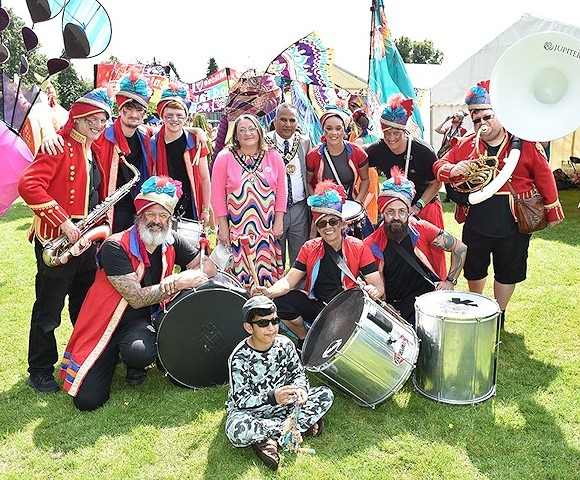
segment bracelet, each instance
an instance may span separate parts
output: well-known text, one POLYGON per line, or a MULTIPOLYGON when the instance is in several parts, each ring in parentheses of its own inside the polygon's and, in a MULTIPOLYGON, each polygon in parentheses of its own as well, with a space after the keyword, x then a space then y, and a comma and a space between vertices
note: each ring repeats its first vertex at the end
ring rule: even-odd
POLYGON ((208 208, 203 208, 202 211, 203 213, 207 213, 211 210, 208 208))
POLYGON ((424 201, 422 200, 424 199, 420 199, 416 202, 416 206, 417 205, 419 209, 423 209, 425 206, 426 205, 424 201))

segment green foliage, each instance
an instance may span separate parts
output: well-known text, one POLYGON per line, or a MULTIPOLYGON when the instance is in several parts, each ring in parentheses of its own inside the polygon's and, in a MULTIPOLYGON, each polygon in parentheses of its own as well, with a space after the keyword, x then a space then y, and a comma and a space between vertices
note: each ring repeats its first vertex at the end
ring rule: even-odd
POLYGON ((56 75, 56 80, 53 82, 58 96, 59 102, 67 111, 75 101, 93 88, 93 84, 79 76, 73 67, 69 67, 56 75))
MULTIPOLYGON (((530 248, 528 279, 517 287, 507 312, 506 328, 501 334, 497 373, 497 395, 477 405, 452 405, 435 402, 414 391, 411 380, 374 410, 358 407, 351 398, 338 392, 321 437, 305 440, 304 446, 316 449, 316 455, 283 453, 283 463, 276 474, 266 469, 250 448, 233 448, 224 435, 226 386, 219 386, 195 391, 174 386, 157 368, 149 368, 147 381, 140 387, 130 388, 124 382, 125 367, 119 365, 114 375, 110 402, 92 414, 76 411, 68 394, 38 395, 25 385, 28 332, 33 299, 35 267, 33 247, 25 238, 32 217, 29 208, 17 201, 0 220, 0 301, 3 320, 0 339, 3 360, 0 366, 0 479, 107 479, 111 480, 152 479, 252 480, 271 479, 387 480, 391 479, 500 480, 574 480, 579 477, 580 453, 580 344, 578 338, 580 267, 578 260, 580 240, 579 190, 559 192, 568 218, 561 224, 533 235, 530 248)), ((72 329, 65 308, 62 325, 57 329, 57 341, 61 354, 72 329)), ((459 236, 462 228, 453 221, 451 203, 444 203, 446 230, 459 236)), ((465 290, 467 282, 461 279, 457 290, 465 290)), ((491 282, 487 282, 486 295, 491 294, 491 282)))
POLYGON ((6 8, 10 19, 10 23, 6 30, 3 31, 1 35, 2 41, 10 53, 10 57, 3 65, 4 72, 11 80, 20 70, 21 55, 25 55, 28 62, 29 68, 28 73, 23 76, 23 82, 28 86, 36 85, 38 82, 35 78, 35 73, 43 77, 47 75, 47 67, 46 65, 47 57, 39 52, 40 45, 31 51, 27 53, 22 37, 21 30, 25 25, 24 21, 9 8, 6 8))
POLYGON ((214 57, 211 57, 208 62, 208 67, 206 72, 206 76, 209 76, 219 70, 219 68, 216 61, 214 57))
POLYGON ((423 64, 441 64, 444 59, 444 54, 436 48, 431 40, 425 40, 421 42, 412 40, 408 37, 402 36, 394 41, 395 44, 404 62, 404 63, 423 64))

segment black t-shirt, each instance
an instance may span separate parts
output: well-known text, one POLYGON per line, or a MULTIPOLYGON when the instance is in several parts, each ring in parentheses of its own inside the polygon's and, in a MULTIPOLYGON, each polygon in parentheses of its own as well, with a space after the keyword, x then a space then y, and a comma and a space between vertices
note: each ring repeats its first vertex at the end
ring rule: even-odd
MULTIPOLYGON (((111 240, 103 242, 100 252, 100 256, 101 264, 107 276, 115 276, 126 275, 134 272, 131 262, 126 252, 118 242, 111 240)), ((174 239, 175 259, 175 264, 180 266, 182 270, 197 256, 198 250, 189 242, 180 235, 173 232, 174 239)), ((162 269, 161 246, 158 246, 153 253, 149 253, 150 267, 146 269, 145 273, 141 282, 141 286, 146 287, 160 283, 162 269)), ((139 309, 135 309, 129 306, 125 312, 123 319, 137 318, 149 318, 158 308, 158 304, 145 307, 139 309)))
MULTIPOLYGON (((313 292, 315 297, 319 300, 324 302, 328 302, 342 291, 342 271, 330 255, 329 251, 332 247, 323 241, 325 252, 323 257, 320 262, 318 275, 313 286, 313 292)), ((365 276, 377 271, 376 263, 374 261, 367 265, 361 266, 360 273, 365 276)), ((306 272, 306 265, 296 260, 293 266, 299 270, 306 272)), ((342 250, 338 250, 338 255, 342 256, 342 250)))
MULTIPOLYGON (((409 298, 413 298, 429 291, 433 290, 432 285, 424 278, 402 257, 397 252, 392 244, 394 240, 387 242, 387 247, 384 252, 384 262, 383 275, 385 282, 385 291, 388 302, 396 305, 396 301, 400 301, 409 298)), ((400 244, 416 261, 419 266, 424 270, 426 275, 429 276, 429 272, 415 255, 410 236, 407 235, 400 244)))
POLYGON ((169 143, 165 144, 168 166, 169 176, 174 179, 182 182, 182 186, 183 194, 178 203, 175 209, 176 215, 181 215, 185 218, 192 219, 196 219, 193 214, 193 210, 191 196, 191 185, 184 162, 183 157, 187 144, 185 133, 183 133, 181 137, 169 143))
MULTIPOLYGON (((502 195, 496 194, 481 203, 469 206, 469 211, 464 228, 472 231, 480 235, 495 238, 506 238, 511 236, 518 231, 516 222, 510 208, 510 195, 502 195)), ((498 154, 499 146, 493 147, 487 146, 487 155, 492 156, 498 154)), ((476 246, 472 241, 469 246, 475 247, 476 246)))
MULTIPOLYGON (((435 180, 433 169, 433 164, 437 159, 435 151, 425 142, 419 139, 414 138, 411 147, 411 156, 409 163, 408 179, 415 183, 416 193, 412 203, 415 203, 421 197, 431 181, 435 180)), ((377 167, 387 179, 391 176, 390 171, 394 165, 398 165, 404 172, 406 160, 405 161, 406 150, 400 154, 394 154, 384 141, 384 139, 380 139, 369 146, 366 151, 367 153, 370 167, 377 167)))
MULTIPOLYGON (((133 225, 136 212, 133 201, 138 192, 138 188, 136 185, 130 194, 125 195, 122 199, 117 202, 114 209, 113 228, 113 233, 119 232, 131 227, 133 225)), ((130 137, 126 137, 131 152, 126 156, 126 160, 139 170, 143 160, 143 154, 140 141, 136 132, 130 137)), ((125 166, 123 162, 119 162, 117 181, 117 189, 133 179, 133 173, 125 166)))

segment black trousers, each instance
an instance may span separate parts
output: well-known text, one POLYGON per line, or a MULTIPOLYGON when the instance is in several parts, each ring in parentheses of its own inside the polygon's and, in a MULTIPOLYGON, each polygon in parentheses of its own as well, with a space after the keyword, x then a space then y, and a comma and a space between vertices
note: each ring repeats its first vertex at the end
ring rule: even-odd
POLYGON ((68 306, 70 318, 73 326, 77 318, 82 304, 90 287, 93 284, 97 268, 95 259, 96 247, 93 245, 80 256, 71 258, 66 264, 58 267, 48 267, 42 259, 43 246, 36 238, 34 246, 37 266, 35 281, 36 299, 32 309, 28 356, 29 373, 33 375, 53 373, 55 363, 59 360, 54 330, 61 324, 61 314, 64 307, 65 299, 68 294, 68 306))
POLYGON ((155 362, 157 354, 156 337, 150 318, 135 318, 128 320, 122 319, 105 349, 86 375, 73 401, 77 408, 84 411, 96 410, 109 400, 112 380, 119 356, 129 368, 143 369, 155 362))
POLYGON ((275 304, 276 304, 278 316, 283 320, 294 320, 300 315, 306 323, 312 324, 318 315, 323 309, 325 305, 322 302, 311 299, 302 290, 291 290, 289 293, 273 299, 275 304))

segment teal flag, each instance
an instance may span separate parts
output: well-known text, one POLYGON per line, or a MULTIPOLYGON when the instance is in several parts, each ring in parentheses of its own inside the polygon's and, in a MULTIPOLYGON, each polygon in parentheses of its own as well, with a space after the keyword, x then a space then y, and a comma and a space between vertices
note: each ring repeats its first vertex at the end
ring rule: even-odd
POLYGON ((390 96, 395 93, 402 93, 406 98, 414 99, 414 110, 411 117, 423 134, 423 126, 418 106, 415 102, 415 92, 411 81, 408 75, 402 58, 391 36, 383 6, 383 0, 373 0, 372 13, 374 17, 371 35, 371 45, 368 86, 369 96, 368 101, 372 115, 380 114, 380 105, 385 104, 390 96))

